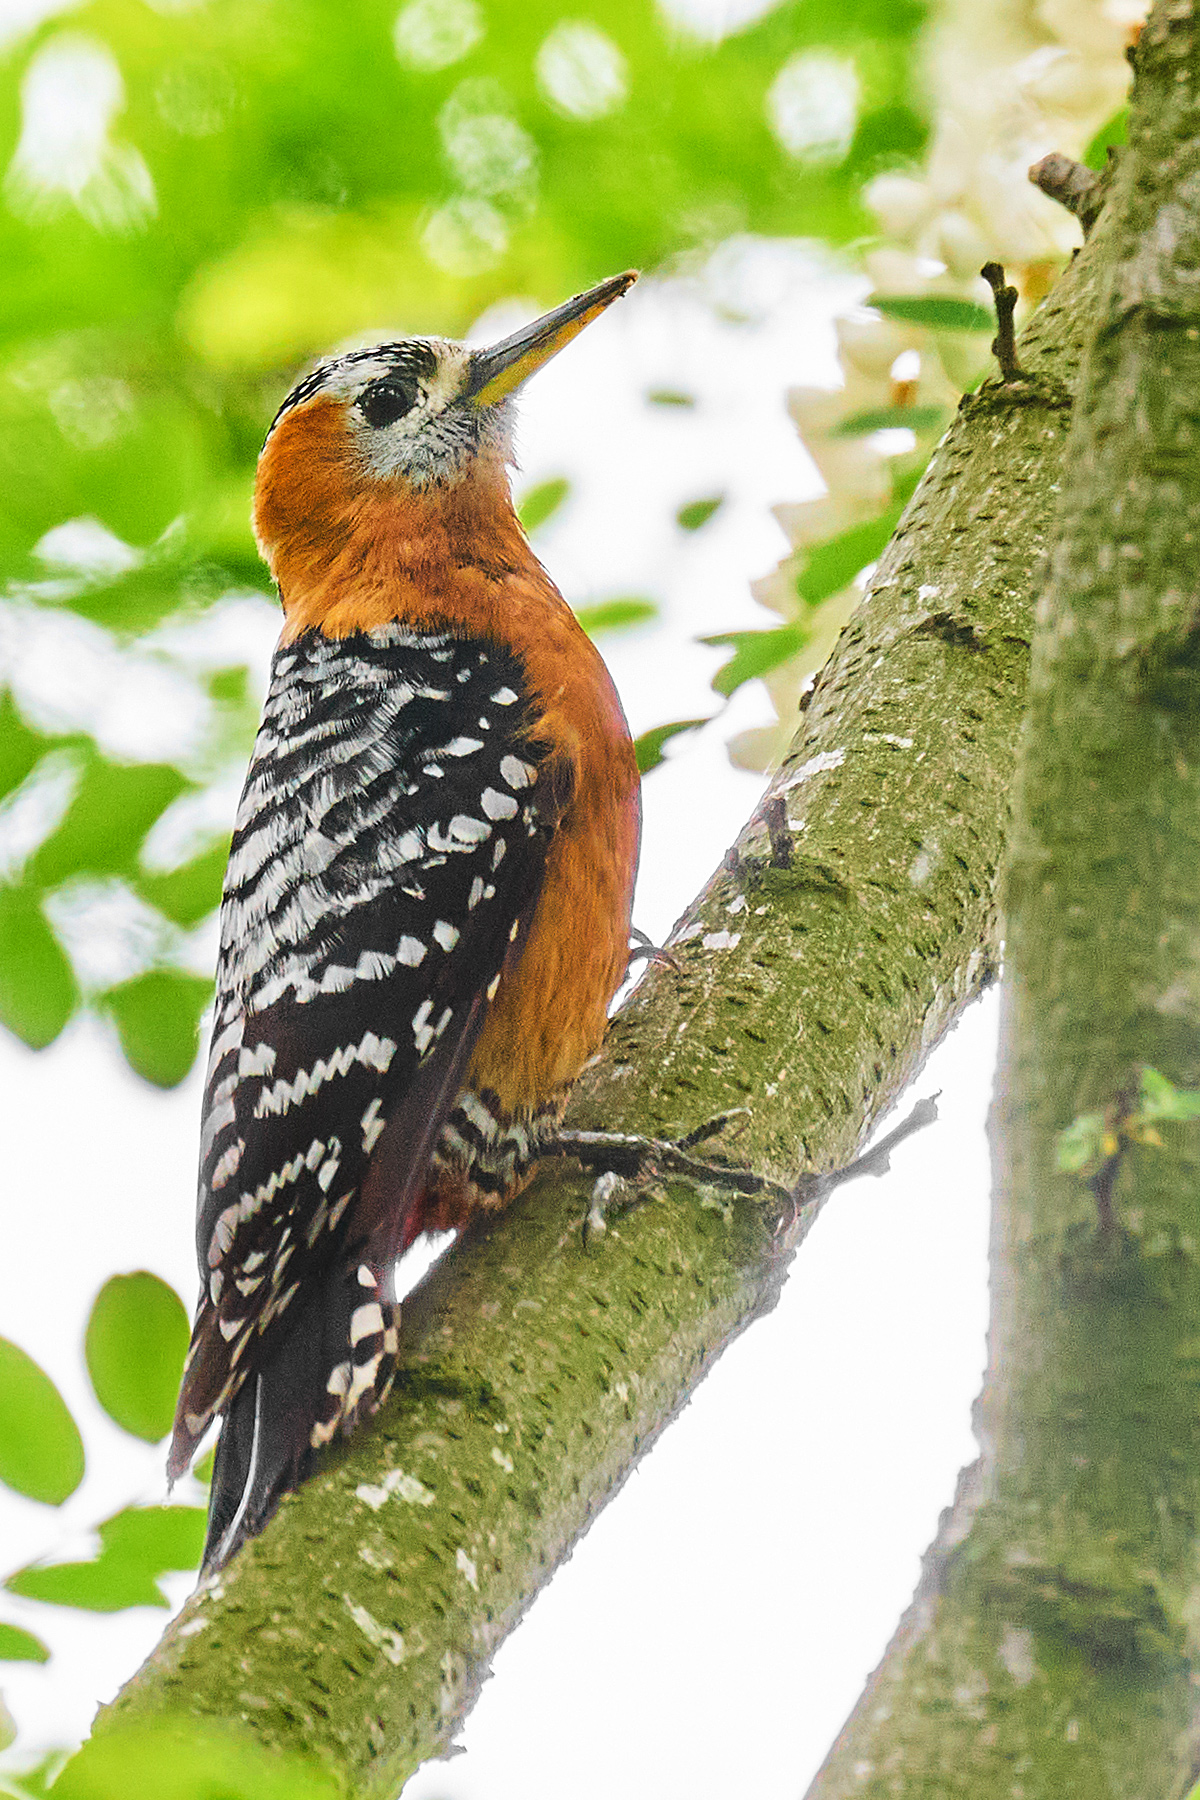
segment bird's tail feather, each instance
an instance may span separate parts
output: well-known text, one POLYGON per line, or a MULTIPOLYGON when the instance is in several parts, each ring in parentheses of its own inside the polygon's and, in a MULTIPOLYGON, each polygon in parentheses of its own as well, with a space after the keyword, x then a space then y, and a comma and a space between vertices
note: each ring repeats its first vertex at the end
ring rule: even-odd
POLYGON ((338 1435, 347 1434, 381 1405, 395 1374, 399 1307, 384 1297, 384 1282, 390 1286, 393 1272, 354 1262, 331 1287, 323 1287, 297 1314, 290 1331, 267 1362, 244 1383, 226 1411, 216 1451, 202 1573, 210 1575, 225 1564, 242 1543, 262 1530, 281 1500, 312 1472, 317 1455, 338 1435))

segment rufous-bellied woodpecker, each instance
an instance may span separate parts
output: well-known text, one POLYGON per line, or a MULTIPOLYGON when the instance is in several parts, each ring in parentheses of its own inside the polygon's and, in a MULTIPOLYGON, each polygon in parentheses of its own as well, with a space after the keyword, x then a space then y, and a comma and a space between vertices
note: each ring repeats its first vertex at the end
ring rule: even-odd
POLYGON ((632 284, 631 273, 601 283, 486 351, 431 337, 384 343, 323 361, 285 398, 260 455, 254 505, 255 534, 281 594, 285 621, 234 833, 223 898, 214 1024, 203 1116, 197 1236, 202 1288, 167 1467, 176 1478, 220 1415, 205 1567, 219 1567, 305 1476, 319 1450, 378 1409, 394 1374, 398 1342, 393 1265, 422 1231, 460 1228, 477 1210, 503 1207, 523 1187, 581 1069, 601 1043, 608 1005, 625 972, 640 823, 638 771, 626 721, 604 664, 535 555, 513 509, 509 480, 514 390, 632 284))

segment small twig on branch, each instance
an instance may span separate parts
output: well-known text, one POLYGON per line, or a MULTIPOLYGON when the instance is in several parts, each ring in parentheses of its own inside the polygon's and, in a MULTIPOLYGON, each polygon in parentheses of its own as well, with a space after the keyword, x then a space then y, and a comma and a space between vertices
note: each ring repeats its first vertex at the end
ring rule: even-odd
POLYGON ((1030 181, 1049 197, 1062 205, 1079 219, 1086 235, 1092 228, 1103 204, 1104 185, 1099 174, 1062 153, 1052 152, 1030 167, 1028 172, 1030 181))
POLYGON ((992 288, 997 316, 998 332, 991 348, 999 364, 1003 381, 1007 384, 1028 379, 1017 358, 1014 327, 1014 312, 1019 297, 1016 287, 1006 284, 1003 266, 995 262, 987 262, 979 272, 992 288))
POLYGON ((840 1168, 820 1174, 801 1176, 792 1193, 801 1204, 823 1199, 836 1187, 848 1181, 866 1176, 881 1177, 890 1171, 891 1153, 908 1137, 936 1122, 938 1115, 937 1102, 940 1092, 918 1101, 905 1119, 867 1152, 840 1168))

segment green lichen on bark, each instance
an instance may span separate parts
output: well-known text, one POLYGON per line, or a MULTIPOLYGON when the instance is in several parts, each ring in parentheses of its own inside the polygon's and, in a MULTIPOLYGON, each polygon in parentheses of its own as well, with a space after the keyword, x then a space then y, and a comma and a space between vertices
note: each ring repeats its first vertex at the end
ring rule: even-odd
MULTIPOLYGON (((753 1113, 728 1153, 782 1179, 845 1162, 994 968, 997 937, 995 890, 1025 678, 1032 603, 1065 436, 1063 384, 1072 380, 1093 265, 1084 257, 1028 330, 1021 351, 1032 381, 1022 395, 986 394, 965 406, 912 503, 865 602, 817 683, 787 762, 730 855, 672 935, 680 969, 653 968, 613 1027, 603 1060, 579 1086, 571 1124, 659 1134, 748 1102, 753 1113)), ((167 1712, 242 1722, 264 1743, 316 1755, 353 1795, 388 1800, 420 1762, 446 1748, 485 1676, 495 1647, 729 1341, 772 1303, 813 1211, 792 1222, 776 1205, 697 1193, 676 1182, 585 1251, 580 1231, 591 1183, 555 1165, 501 1221, 471 1234, 405 1304, 405 1369, 385 1415, 300 1492, 218 1580, 198 1593, 97 1729, 167 1712)))
POLYGON ((1157 4, 1138 46, 1130 145, 1114 176, 1103 228, 1103 271, 1068 455, 1048 592, 1039 612, 1012 848, 1003 1049, 995 1123, 997 1172, 990 1365, 979 1415, 982 1461, 964 1477, 912 1608, 809 1797, 1023 1796, 1025 1800, 1183 1800, 1200 1774, 1200 1340, 1200 1126, 1164 1124, 1160 1144, 1127 1145, 1114 1165, 1111 1201, 1098 1210, 1096 1184, 1058 1166, 1057 1137, 1074 1119, 1118 1105, 1146 1064, 1188 1087, 1200 1071, 1200 694, 1200 36, 1191 0, 1157 4))

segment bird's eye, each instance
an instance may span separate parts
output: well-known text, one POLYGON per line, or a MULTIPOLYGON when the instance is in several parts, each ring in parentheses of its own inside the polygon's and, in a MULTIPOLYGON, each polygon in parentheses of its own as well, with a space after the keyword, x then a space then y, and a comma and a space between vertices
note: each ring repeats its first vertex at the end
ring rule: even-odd
POLYGON ((358 406, 367 423, 374 428, 383 428, 409 413, 416 401, 419 392, 415 382, 398 377, 386 377, 371 384, 359 398, 358 406))

